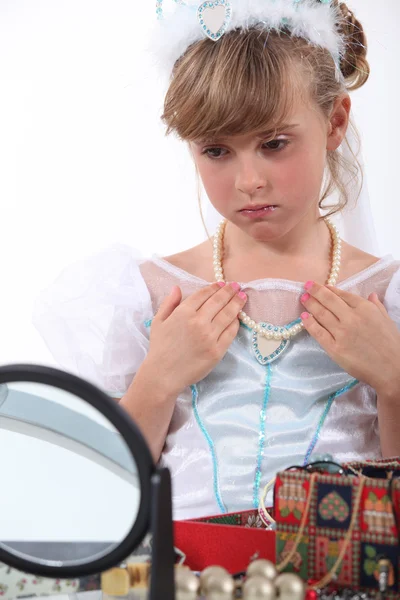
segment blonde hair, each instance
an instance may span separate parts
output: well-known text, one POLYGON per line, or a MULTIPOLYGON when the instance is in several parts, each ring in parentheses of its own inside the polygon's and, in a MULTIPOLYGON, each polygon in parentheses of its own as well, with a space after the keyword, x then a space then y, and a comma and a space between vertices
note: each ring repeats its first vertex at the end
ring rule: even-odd
MULTIPOLYGON (((358 89, 368 80, 370 69, 366 58, 367 42, 362 26, 344 2, 333 0, 340 16, 339 27, 347 49, 341 58, 340 69, 345 81, 338 81, 335 63, 329 51, 312 45, 302 38, 291 36, 287 30, 267 31, 262 25, 245 30, 239 29, 228 32, 217 43, 207 38, 191 45, 175 64, 164 103, 164 110, 161 118, 167 127, 166 135, 175 132, 180 139, 188 141, 249 133, 259 130, 276 131, 299 99, 311 99, 322 114, 327 118, 337 98, 343 93, 358 89)), ((362 185, 363 175, 361 166, 357 158, 358 149, 351 162, 345 160, 338 150, 328 152, 326 179, 319 205, 322 210, 330 209, 326 216, 343 210, 349 200, 348 183, 359 182, 358 198, 362 185), (336 189, 339 193, 339 204, 323 206, 324 200, 336 189), (351 176, 347 182, 343 180, 341 169, 351 176)), ((360 146, 360 137, 354 125, 349 123, 360 146)))

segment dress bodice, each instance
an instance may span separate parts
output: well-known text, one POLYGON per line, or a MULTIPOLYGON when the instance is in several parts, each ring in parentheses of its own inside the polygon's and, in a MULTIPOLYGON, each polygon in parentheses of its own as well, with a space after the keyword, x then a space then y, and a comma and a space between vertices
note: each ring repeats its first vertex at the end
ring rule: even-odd
MULTIPOLYGON (((375 390, 363 382, 358 382, 336 364, 305 330, 295 337, 280 358, 268 365, 261 365, 254 356, 251 331, 242 325, 236 338, 221 361, 205 379, 183 391, 177 400, 160 462, 170 468, 172 476, 174 516, 179 519, 247 509, 257 505, 259 495, 265 485, 278 471, 295 464, 302 464, 315 454, 330 453, 339 462, 380 456, 380 448, 375 390)), ((85 377, 117 399, 125 394, 148 350, 151 320, 162 301, 174 285, 180 285, 184 298, 209 283, 155 256, 148 260, 138 259, 131 248, 117 246, 65 270, 55 283, 42 293, 36 304, 34 322, 60 364, 66 369, 85 377)), ((241 284, 248 297, 245 311, 256 321, 267 321, 281 327, 298 319, 303 309, 299 299, 304 291, 303 283, 277 279, 267 279, 241 284)), ((387 255, 370 267, 340 283, 337 287, 366 298, 375 291, 395 321, 400 324, 400 262, 387 255)))

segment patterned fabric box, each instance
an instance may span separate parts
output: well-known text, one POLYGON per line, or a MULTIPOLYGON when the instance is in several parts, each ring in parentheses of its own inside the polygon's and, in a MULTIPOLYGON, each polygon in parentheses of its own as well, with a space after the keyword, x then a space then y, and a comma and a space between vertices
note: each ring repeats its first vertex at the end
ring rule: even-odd
POLYGON ((400 499, 400 466, 397 460, 372 463, 351 463, 345 466, 345 475, 333 475, 308 472, 304 470, 292 470, 279 473, 276 480, 274 494, 275 517, 277 522, 276 533, 276 551, 278 564, 286 559, 285 571, 297 572, 304 580, 320 581, 332 570, 340 555, 343 555, 337 568, 335 583, 341 586, 365 590, 378 590, 378 561, 382 558, 388 559, 391 563, 389 577, 390 592, 387 598, 399 598, 400 586, 399 580, 400 562, 399 539, 400 499), (399 471, 390 483, 387 477, 388 472, 399 471), (355 472, 362 470, 363 476, 359 477, 355 472))

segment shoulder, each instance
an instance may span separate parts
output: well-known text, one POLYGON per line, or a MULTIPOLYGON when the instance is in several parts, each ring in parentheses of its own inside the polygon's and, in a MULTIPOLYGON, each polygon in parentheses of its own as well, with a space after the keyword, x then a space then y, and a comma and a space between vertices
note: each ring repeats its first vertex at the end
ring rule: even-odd
POLYGON ((392 255, 388 254, 381 257, 377 257, 351 245, 343 243, 341 278, 339 278, 343 281, 356 279, 355 285, 361 286, 366 286, 365 292, 368 287, 374 287, 369 291, 375 291, 381 299, 384 295, 393 278, 399 275, 400 261, 394 259, 392 255))
POLYGON ((213 252, 212 242, 209 240, 206 241, 196 246, 173 255, 168 256, 164 258, 170 264, 182 270, 206 281, 212 281, 214 278, 212 258, 213 252))
POLYGON ((355 275, 381 261, 381 258, 375 256, 345 242, 342 243, 342 252, 343 258, 341 270, 341 279, 347 279, 355 275))

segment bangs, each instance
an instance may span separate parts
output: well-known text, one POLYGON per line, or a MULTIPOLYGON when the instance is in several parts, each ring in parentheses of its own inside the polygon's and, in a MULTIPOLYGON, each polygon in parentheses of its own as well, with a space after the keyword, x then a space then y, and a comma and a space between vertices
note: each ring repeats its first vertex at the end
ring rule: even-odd
MULTIPOLYGON (((283 48, 281 33, 252 30, 245 32, 232 31, 222 37, 217 43, 206 39, 192 46, 176 66, 171 85, 165 100, 163 119, 168 127, 167 134, 174 130, 181 139, 190 141, 201 140, 211 141, 218 137, 227 137, 261 131, 276 132, 287 120, 304 89, 298 69, 294 68, 293 54, 283 48), (280 44, 275 42, 279 36, 280 44)), ((290 46, 293 52, 293 39, 290 46)))

